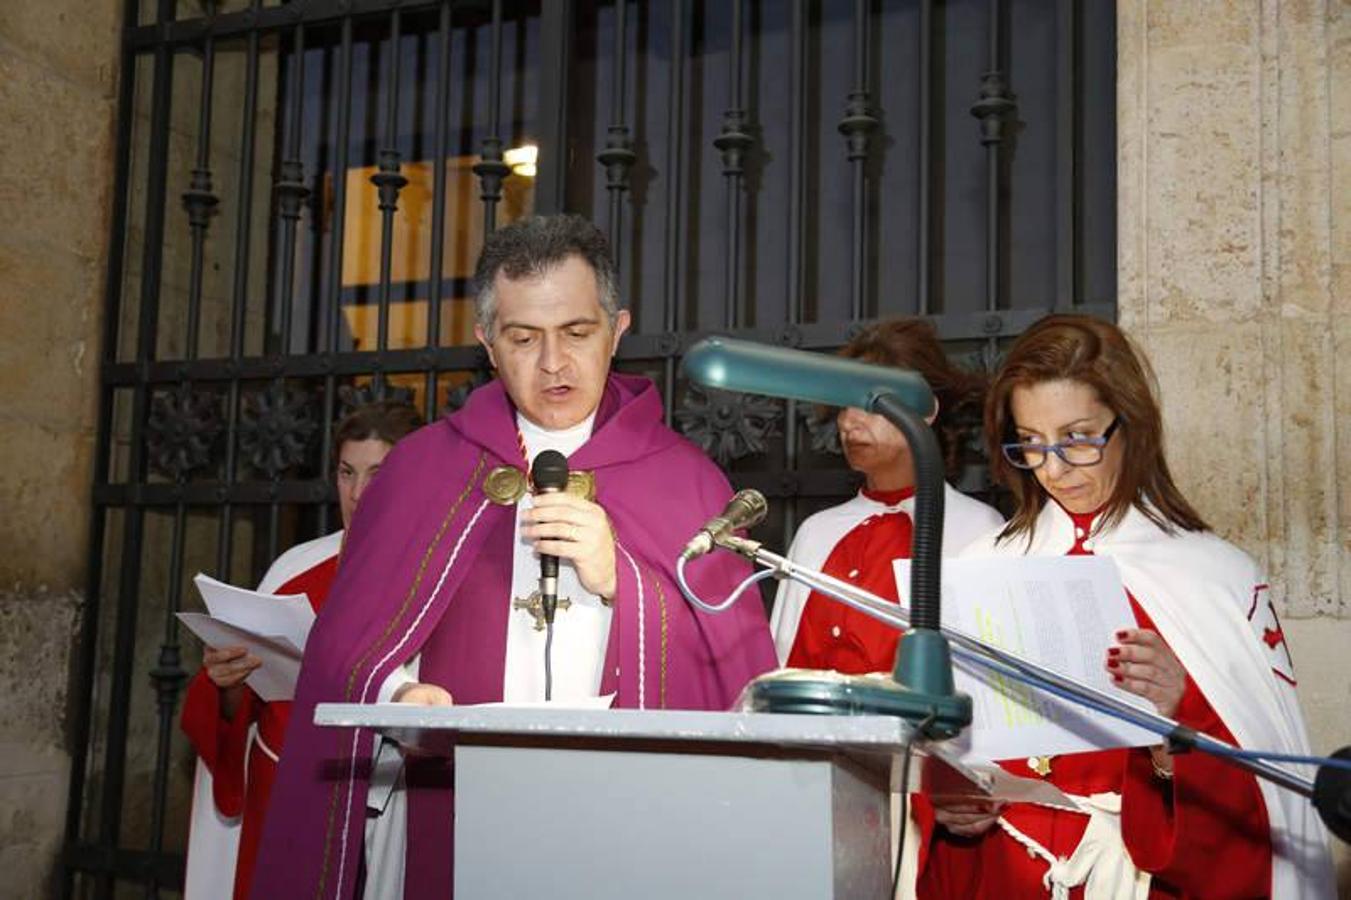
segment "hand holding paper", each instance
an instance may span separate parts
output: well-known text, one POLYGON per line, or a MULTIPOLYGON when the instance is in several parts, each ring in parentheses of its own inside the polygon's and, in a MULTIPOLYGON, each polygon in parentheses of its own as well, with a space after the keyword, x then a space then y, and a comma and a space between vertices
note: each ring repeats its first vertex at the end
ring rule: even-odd
POLYGON ((304 646, 315 617, 307 597, 303 595, 281 596, 262 594, 223 583, 199 573, 194 580, 210 613, 177 613, 180 620, 210 647, 242 646, 262 663, 244 680, 265 702, 293 699, 304 646))
MULTIPOLYGON (((1150 710, 1150 703, 1115 684, 1103 662, 1118 630, 1135 629, 1136 622, 1114 563, 1105 557, 963 558, 943 561, 943 624, 1025 657, 1102 691, 1115 693, 1142 709, 1150 710)), ((974 725, 957 741, 971 759, 1010 759, 1152 744, 1158 740, 1150 732, 1089 710, 960 660, 954 673, 957 689, 973 696, 974 725)), ((894 562, 902 604, 909 598, 909 561, 894 562)))

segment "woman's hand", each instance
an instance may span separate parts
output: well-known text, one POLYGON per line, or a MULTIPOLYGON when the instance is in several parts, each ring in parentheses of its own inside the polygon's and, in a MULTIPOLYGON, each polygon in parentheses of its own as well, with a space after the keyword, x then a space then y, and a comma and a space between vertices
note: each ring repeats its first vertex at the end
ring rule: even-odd
POLYGON ((1005 805, 1002 801, 965 798, 944 798, 940 796, 931 796, 930 801, 935 813, 936 822, 954 835, 965 837, 974 837, 982 835, 995 824, 1005 805))
POLYGON ((1128 629, 1116 632, 1118 646, 1109 647, 1105 667, 1117 686, 1151 701, 1160 715, 1173 718, 1183 696, 1186 684, 1186 672, 1175 655, 1156 631, 1144 629, 1128 629))
POLYGON ((206 647, 203 657, 203 664, 209 678, 220 689, 227 690, 241 686, 249 675, 263 663, 258 658, 248 655, 246 648, 242 646, 220 648, 206 647))
POLYGON ((248 654, 246 648, 242 646, 215 648, 207 646, 203 656, 203 664, 208 677, 219 688, 221 716, 232 720, 240 704, 246 678, 262 664, 260 659, 248 654))

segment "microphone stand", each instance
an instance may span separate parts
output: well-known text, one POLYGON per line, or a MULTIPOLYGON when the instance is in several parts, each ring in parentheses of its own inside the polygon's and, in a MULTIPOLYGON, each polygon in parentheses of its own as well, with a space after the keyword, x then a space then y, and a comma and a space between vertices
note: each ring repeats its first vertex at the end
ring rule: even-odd
POLYGON ((941 628, 941 549, 944 497, 942 460, 937 441, 924 419, 891 393, 879 392, 871 395, 868 410, 883 415, 901 431, 909 446, 915 469, 915 505, 911 577, 912 615, 896 655, 891 684, 874 679, 816 679, 798 674, 790 678, 767 676, 750 683, 751 705, 761 710, 846 714, 869 713, 899 716, 918 725, 924 738, 939 740, 956 735, 972 721, 971 697, 955 692, 950 646, 941 628))
MULTIPOLYGON (((1165 737, 1174 749, 1197 749, 1212 752, 1207 746, 1197 743, 1198 733, 1172 719, 1135 706, 1118 697, 1060 674, 1027 658, 987 643, 967 633, 949 626, 939 626, 940 634, 953 645, 953 656, 997 673, 1045 682, 1070 699, 1092 707, 1100 707, 1125 716, 1165 737)), ((913 612, 863 589, 807 567, 766 549, 758 542, 728 534, 716 540, 718 546, 734 551, 771 570, 777 579, 788 578, 898 630, 907 630, 914 621, 913 612)), ((1222 756, 1225 760, 1271 782, 1306 797, 1314 797, 1314 782, 1264 760, 1222 756)), ((1240 749, 1217 739, 1206 737, 1205 741, 1226 749, 1240 749)), ((907 631, 902 644, 911 637, 907 631)), ((767 681, 777 676, 762 676, 767 681)))

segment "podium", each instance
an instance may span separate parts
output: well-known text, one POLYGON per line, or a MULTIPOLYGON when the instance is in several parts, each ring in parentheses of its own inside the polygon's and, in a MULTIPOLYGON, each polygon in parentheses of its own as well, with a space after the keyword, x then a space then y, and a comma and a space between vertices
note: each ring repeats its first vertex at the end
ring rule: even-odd
POLYGON ((372 728, 412 750, 454 758, 456 835, 454 882, 455 898, 738 898, 885 898, 890 894, 892 845, 890 800, 909 726, 900 719, 876 716, 842 717, 780 714, 499 707, 324 704, 315 709, 316 725, 372 728))

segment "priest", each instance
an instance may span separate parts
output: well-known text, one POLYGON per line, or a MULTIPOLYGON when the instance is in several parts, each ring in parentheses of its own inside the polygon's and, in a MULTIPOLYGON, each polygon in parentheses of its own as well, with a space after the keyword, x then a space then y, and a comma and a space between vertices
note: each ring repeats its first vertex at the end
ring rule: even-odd
MULTIPOLYGON (((488 237, 475 274, 476 332, 499 377, 474 392, 461 410, 397 447, 354 519, 340 575, 307 646, 292 724, 254 887, 254 898, 447 897, 452 887, 453 803, 449 763, 433 759, 412 760, 402 775, 408 827, 403 850, 385 840, 363 868, 367 807, 398 815, 397 804, 373 797, 368 776, 377 747, 365 732, 313 726, 316 703, 396 701, 429 704, 543 700, 547 678, 554 700, 608 697, 624 708, 727 709, 749 679, 775 665, 773 647, 762 606, 752 596, 718 617, 694 612, 681 600, 672 568, 684 542, 731 497, 726 479, 697 449, 664 426, 662 398, 650 380, 610 372, 610 362, 630 319, 618 304, 613 263, 600 230, 576 216, 526 218, 488 237), (530 463, 545 448, 569 456, 570 490, 533 496, 529 490, 530 463), (540 553, 560 558, 559 602, 552 630, 544 626, 536 595, 540 553)), ((724 555, 698 567, 694 587, 708 597, 727 593, 748 573, 744 564, 724 555)))

